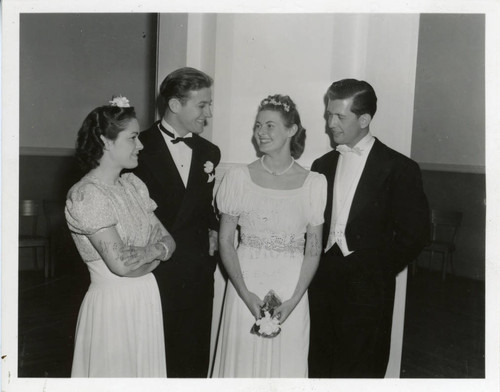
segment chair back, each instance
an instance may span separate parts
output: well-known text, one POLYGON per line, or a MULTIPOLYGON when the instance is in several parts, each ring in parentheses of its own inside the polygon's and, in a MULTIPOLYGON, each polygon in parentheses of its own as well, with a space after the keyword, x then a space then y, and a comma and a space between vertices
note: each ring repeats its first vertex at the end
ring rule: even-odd
POLYGON ((36 200, 20 200, 19 212, 20 218, 29 219, 29 226, 22 226, 29 229, 29 235, 33 236, 37 234, 38 220, 39 216, 43 215, 43 202, 36 200))
POLYGON ((431 212, 432 234, 432 241, 437 242, 445 242, 453 244, 454 242, 457 231, 461 224, 462 218, 462 212, 456 211, 449 211, 445 210, 433 209, 431 212))

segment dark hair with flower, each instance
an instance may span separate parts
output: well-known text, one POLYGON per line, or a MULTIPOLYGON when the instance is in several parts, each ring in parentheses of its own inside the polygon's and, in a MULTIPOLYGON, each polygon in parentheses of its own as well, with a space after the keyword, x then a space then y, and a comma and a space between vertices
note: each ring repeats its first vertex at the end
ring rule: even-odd
POLYGON ((286 127, 289 128, 297 124, 297 132, 291 137, 290 146, 291 154, 294 159, 298 159, 302 154, 305 147, 306 129, 302 126, 300 116, 295 104, 288 95, 274 94, 276 95, 271 95, 261 101, 258 109, 258 113, 264 110, 272 110, 280 113, 286 127))
POLYGON ((91 111, 86 117, 78 133, 76 144, 76 157, 82 169, 86 172, 99 166, 99 162, 103 155, 104 147, 104 143, 100 136, 103 136, 110 140, 116 140, 119 133, 125 129, 131 120, 136 118, 135 109, 130 106, 128 99, 122 96, 118 96, 109 101, 109 105, 98 107, 91 111))
POLYGON ((160 86, 160 96, 162 97, 167 108, 171 98, 178 98, 183 105, 189 98, 191 91, 197 91, 203 88, 211 87, 213 83, 213 79, 202 71, 189 67, 183 67, 172 72, 164 79, 160 86))

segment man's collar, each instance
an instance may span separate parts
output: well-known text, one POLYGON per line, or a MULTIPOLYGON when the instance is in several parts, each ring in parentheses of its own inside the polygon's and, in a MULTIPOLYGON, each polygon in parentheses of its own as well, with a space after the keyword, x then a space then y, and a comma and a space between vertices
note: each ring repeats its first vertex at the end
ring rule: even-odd
POLYGON ((374 138, 372 134, 371 134, 369 130, 368 132, 354 147, 354 148, 358 148, 362 151, 363 151, 368 147, 369 147, 372 142, 374 138))
MULTIPOLYGON (((180 137, 178 133, 176 132, 175 128, 168 123, 166 121, 164 118, 162 118, 161 123, 165 129, 166 129, 173 133, 175 137, 176 138, 180 137)), ((192 137, 192 132, 188 132, 185 136, 182 137, 187 138, 192 137)))

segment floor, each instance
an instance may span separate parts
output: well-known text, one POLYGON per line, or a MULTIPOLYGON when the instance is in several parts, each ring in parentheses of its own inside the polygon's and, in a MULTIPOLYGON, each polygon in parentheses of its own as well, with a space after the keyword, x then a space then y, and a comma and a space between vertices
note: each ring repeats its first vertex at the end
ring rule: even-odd
POLYGON ((439 273, 426 270, 418 270, 414 276, 409 275, 407 290, 407 299, 401 371, 401 378, 485 378, 485 282, 450 276, 443 282, 439 273))
MULTIPOLYGON (((458 277, 450 277, 443 283, 438 273, 422 270, 418 270, 414 277, 409 274, 407 297, 406 318, 403 348, 401 374, 401 378, 483 378, 485 374, 484 357, 484 325, 485 321, 484 306, 484 283, 458 277)), ((79 306, 88 285, 88 276, 81 268, 59 273, 57 278, 44 280, 42 273, 37 271, 29 271, 21 272, 19 278, 19 377, 69 377, 70 373, 74 334, 79 306)))

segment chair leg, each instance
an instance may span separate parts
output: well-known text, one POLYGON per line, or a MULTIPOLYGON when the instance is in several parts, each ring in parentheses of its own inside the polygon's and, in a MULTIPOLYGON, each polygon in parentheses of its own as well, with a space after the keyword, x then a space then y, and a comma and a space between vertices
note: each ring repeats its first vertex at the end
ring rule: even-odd
POLYGON ((442 273, 442 280, 445 281, 447 272, 448 260, 448 252, 444 252, 446 253, 443 253, 442 273))
POLYGON ((453 264, 453 258, 452 260, 453 253, 450 252, 449 257, 449 262, 451 270, 451 272, 454 276, 455 274, 455 270, 453 264))
POLYGON ((54 243, 51 239, 49 243, 50 245, 50 263, 51 265, 50 276, 53 277, 55 276, 55 269, 56 257, 55 252, 56 246, 55 248, 54 243))
POLYGON ((44 261, 45 277, 46 279, 49 278, 50 270, 50 247, 47 243, 44 247, 44 261))
POLYGON ((32 247, 32 255, 35 269, 38 270, 38 249, 36 247, 32 247))

